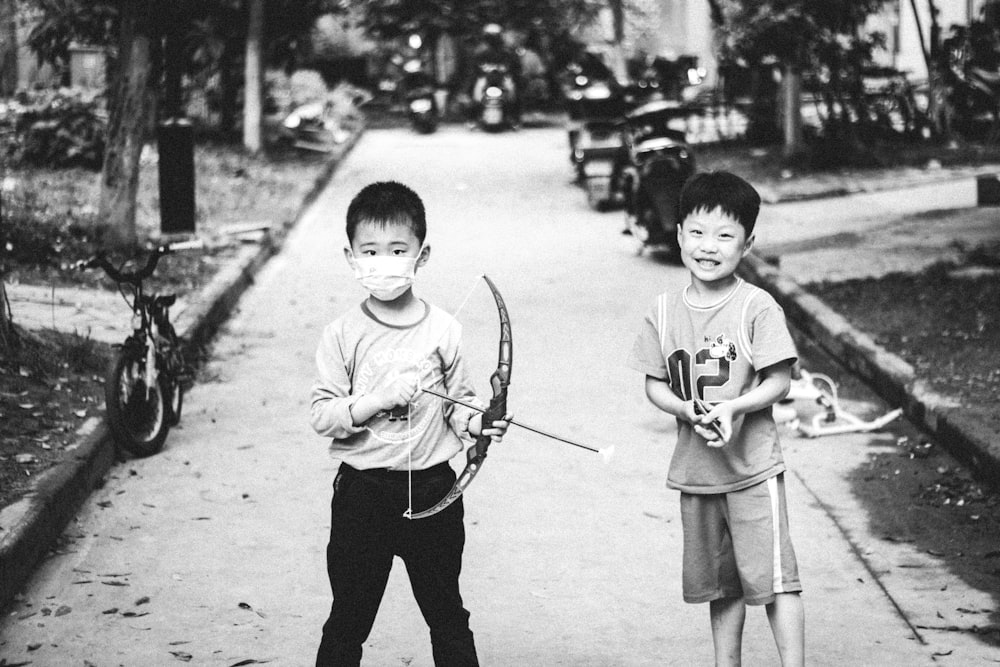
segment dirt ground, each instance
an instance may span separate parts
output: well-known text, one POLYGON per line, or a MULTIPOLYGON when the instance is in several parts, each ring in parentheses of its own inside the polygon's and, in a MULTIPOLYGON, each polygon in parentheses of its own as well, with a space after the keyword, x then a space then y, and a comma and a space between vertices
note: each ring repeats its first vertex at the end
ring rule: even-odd
POLYGON ((902 357, 914 366, 916 373, 942 395, 959 400, 963 409, 975 412, 991 429, 991 439, 1000 438, 1000 415, 996 410, 996 400, 1000 393, 1000 370, 994 362, 1000 355, 1000 338, 996 334, 1000 324, 1000 275, 996 266, 985 266, 967 262, 958 265, 951 263, 939 264, 917 274, 892 274, 879 278, 810 285, 809 289, 862 330, 872 335, 878 344, 902 357))
POLYGON ((29 487, 35 475, 64 458, 66 447, 74 443, 76 430, 86 418, 101 415, 104 399, 102 378, 111 354, 108 346, 81 336, 51 332, 41 332, 32 336, 22 335, 16 355, 5 355, 0 362, 0 508, 21 496, 29 487))

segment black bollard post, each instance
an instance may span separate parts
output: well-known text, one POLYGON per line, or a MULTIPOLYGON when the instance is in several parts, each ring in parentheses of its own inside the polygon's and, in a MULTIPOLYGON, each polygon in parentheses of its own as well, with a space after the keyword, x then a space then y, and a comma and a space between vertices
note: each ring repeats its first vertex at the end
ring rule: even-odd
POLYGON ((160 123, 158 129, 159 173, 159 188, 161 223, 161 233, 166 234, 191 233, 195 232, 195 181, 193 147, 193 129, 189 120, 182 117, 174 117, 160 123))

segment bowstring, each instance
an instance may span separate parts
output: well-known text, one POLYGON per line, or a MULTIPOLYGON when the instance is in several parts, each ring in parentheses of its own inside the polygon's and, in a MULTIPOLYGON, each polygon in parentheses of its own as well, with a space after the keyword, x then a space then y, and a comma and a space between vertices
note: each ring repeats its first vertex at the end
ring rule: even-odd
POLYGON ((407 410, 407 433, 408 449, 407 451, 408 459, 408 516, 412 515, 413 505, 412 472, 412 454, 413 448, 412 425, 412 406, 408 403, 407 410))
MULTIPOLYGON (((412 425, 412 404, 408 404, 407 418, 408 464, 408 507, 407 516, 411 518, 413 507, 412 484, 412 452, 413 448, 412 425)), ((459 314, 464 308, 477 288, 482 282, 483 274, 479 274, 473 282, 461 302, 459 306, 451 315, 452 319, 457 320, 459 314)), ((433 343, 432 348, 436 347, 442 338, 451 330, 451 326, 446 326, 443 331, 433 343)), ((418 378, 418 391, 421 387, 422 378, 418 378)))

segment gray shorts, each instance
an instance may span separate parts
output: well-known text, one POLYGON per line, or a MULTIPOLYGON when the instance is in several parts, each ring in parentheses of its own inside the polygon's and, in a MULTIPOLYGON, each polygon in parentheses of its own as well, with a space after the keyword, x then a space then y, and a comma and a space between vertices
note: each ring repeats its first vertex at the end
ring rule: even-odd
POLYGON ((681 494, 681 510, 684 546, 683 555, 683 594, 685 602, 698 603, 727 598, 743 598, 746 604, 759 605, 772 603, 776 594, 801 591, 794 550, 789 536, 783 473, 755 485, 738 491, 721 494, 681 494))

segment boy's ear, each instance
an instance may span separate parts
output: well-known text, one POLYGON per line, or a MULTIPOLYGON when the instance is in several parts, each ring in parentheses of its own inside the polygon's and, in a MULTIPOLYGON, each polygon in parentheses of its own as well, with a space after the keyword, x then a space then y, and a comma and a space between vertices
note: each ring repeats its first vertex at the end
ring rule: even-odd
POLYGON ((353 252, 350 246, 344 246, 343 250, 345 258, 349 264, 353 266, 354 260, 353 252))
POLYGON ((425 265, 429 259, 431 251, 431 246, 425 243, 422 247, 418 255, 416 263, 416 267, 421 267, 425 265))
POLYGON ((428 245, 424 245, 421 249, 418 255, 416 263, 417 268, 423 267, 428 261, 430 256, 431 251, 431 247, 428 245))
POLYGON ((742 254, 742 257, 745 257, 751 250, 754 244, 755 240, 755 235, 751 233, 751 236, 746 240, 742 254))

